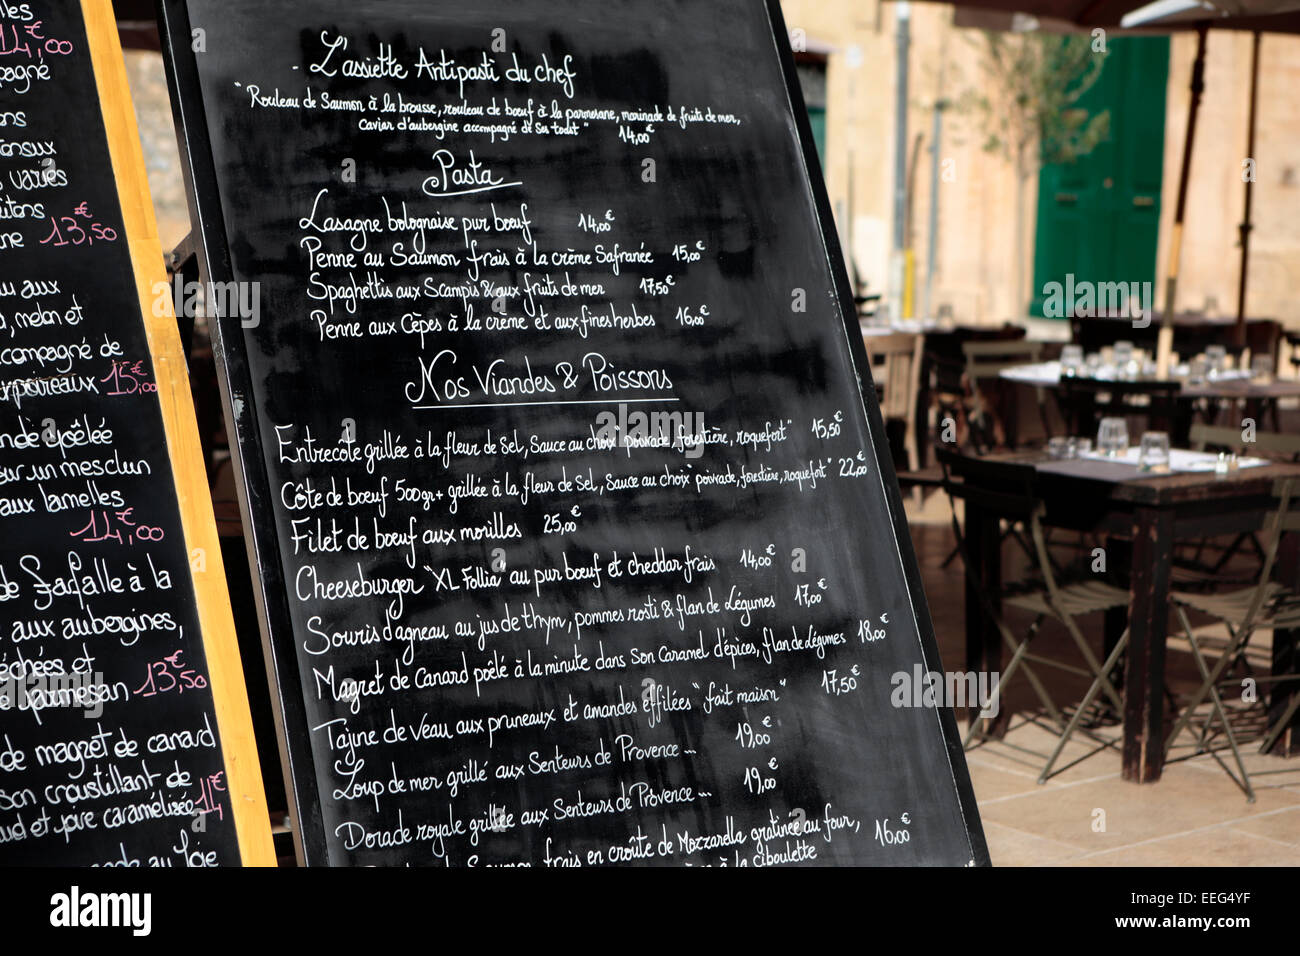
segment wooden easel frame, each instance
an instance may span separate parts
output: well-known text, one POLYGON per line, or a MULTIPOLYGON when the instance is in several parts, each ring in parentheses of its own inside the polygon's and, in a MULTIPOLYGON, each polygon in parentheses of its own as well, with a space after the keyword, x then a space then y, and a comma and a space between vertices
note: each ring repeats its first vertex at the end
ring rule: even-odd
POLYGON ((226 782, 241 860, 247 866, 276 866, 276 858, 227 586, 189 384, 186 357, 182 348, 158 234, 139 136, 111 0, 79 0, 81 8, 139 302, 154 371, 169 460, 190 566, 190 575, 224 761, 226 782), (160 284, 168 290, 162 296, 155 289, 160 284))

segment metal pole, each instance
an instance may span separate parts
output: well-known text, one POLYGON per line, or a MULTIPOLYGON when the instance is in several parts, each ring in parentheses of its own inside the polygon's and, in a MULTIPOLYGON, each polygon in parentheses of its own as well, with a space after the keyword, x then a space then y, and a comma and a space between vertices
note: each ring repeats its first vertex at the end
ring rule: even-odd
MULTIPOLYGON (((1237 309, 1237 319, 1234 334, 1236 346, 1245 346, 1245 311, 1249 253, 1249 241, 1252 228, 1252 200, 1255 175, 1252 166, 1245 182, 1243 219, 1239 227, 1241 253, 1237 309)), ((1257 105, 1257 96, 1261 34, 1258 30, 1253 33, 1249 104, 1247 157, 1253 164, 1255 159, 1255 144, 1257 105)))
POLYGON ((939 188, 940 180, 942 112, 946 104, 940 99, 935 102, 933 112, 931 153, 932 159, 927 244, 927 263, 923 319, 932 319, 934 315, 933 294, 933 283, 936 272, 939 200, 939 188))
POLYGON ((908 125, 907 120, 910 29, 910 4, 905 0, 895 5, 897 30, 896 98, 894 219, 892 277, 890 297, 894 306, 891 310, 890 320, 902 319, 904 291, 904 262, 908 152, 908 125))
POLYGON ((1171 236, 1163 317, 1158 339, 1157 354, 1158 376, 1167 377, 1171 363, 1173 342, 1173 326, 1189 176, 1197 118, 1204 85, 1204 66, 1208 23, 1197 23, 1197 50, 1192 69, 1187 126, 1181 163, 1177 198, 1171 236))

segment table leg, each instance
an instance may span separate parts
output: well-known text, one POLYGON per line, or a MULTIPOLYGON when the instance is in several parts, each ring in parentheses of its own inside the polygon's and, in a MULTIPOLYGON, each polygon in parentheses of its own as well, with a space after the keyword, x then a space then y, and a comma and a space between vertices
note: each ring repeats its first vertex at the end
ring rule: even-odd
POLYGON ((1129 618, 1130 634, 1125 681, 1123 748, 1123 778, 1138 783, 1151 783, 1159 779, 1163 761, 1164 727, 1164 669, 1173 538, 1173 514, 1165 509, 1139 508, 1134 515, 1130 613, 1129 618))
MULTIPOLYGON (((1275 629, 1273 633, 1272 660, 1272 675, 1295 674, 1300 668, 1295 652, 1296 645, 1300 638, 1300 631, 1293 629, 1275 629)), ((1294 588, 1300 587, 1300 534, 1286 534, 1280 545, 1275 572, 1275 580, 1294 588)), ((1273 684, 1270 696, 1268 721, 1270 727, 1281 718, 1293 694, 1300 691, 1300 681, 1287 681, 1273 684)), ((1284 756, 1300 754, 1300 712, 1298 712, 1273 746, 1272 753, 1284 756)))
POLYGON ((913 434, 917 449, 918 469, 924 469, 929 467, 932 452, 931 448, 932 442, 930 417, 933 395, 930 385, 930 373, 928 360, 923 357, 920 372, 920 382, 916 398, 913 421, 913 434))
MULTIPOLYGON (((985 612, 982 594, 987 596, 996 613, 1000 613, 1000 598, 1002 573, 1000 523, 996 517, 967 502, 965 518, 966 543, 972 564, 971 574, 966 577, 965 614, 967 630, 966 667, 972 673, 1001 673, 1001 635, 996 625, 985 612)), ((1005 710, 1001 710, 996 723, 1003 727, 1005 710)), ((993 727, 985 727, 985 733, 993 733, 993 727)))
POLYGON ((1174 447, 1187 448, 1190 444, 1190 430, 1196 415, 1196 403, 1189 401, 1179 401, 1174 403, 1173 413, 1174 419, 1171 424, 1171 442, 1174 447))
MULTIPOLYGON (((1132 543, 1127 539, 1107 536, 1105 544, 1108 576, 1117 581, 1131 581, 1132 571, 1132 543)), ((1108 658, 1122 637, 1128 625, 1129 608, 1125 607, 1109 608, 1104 613, 1104 629, 1103 660, 1108 658)), ((1109 676, 1116 688, 1122 690, 1124 682, 1121 656, 1121 661, 1109 676)))

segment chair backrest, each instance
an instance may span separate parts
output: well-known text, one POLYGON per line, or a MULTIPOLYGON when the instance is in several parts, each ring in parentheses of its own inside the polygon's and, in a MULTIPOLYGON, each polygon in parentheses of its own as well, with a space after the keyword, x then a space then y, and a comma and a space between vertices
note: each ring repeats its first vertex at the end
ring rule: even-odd
POLYGON ((1274 320, 1261 320, 1246 324, 1245 345, 1250 350, 1252 358, 1263 355, 1270 358, 1276 370, 1283 340, 1283 332, 1280 323, 1274 320))
POLYGON ((1274 497, 1279 501, 1279 509, 1277 515, 1277 521, 1279 533, 1300 532, 1300 478, 1287 478, 1277 480, 1274 485, 1274 497))
POLYGON ((1117 381, 1075 377, 1063 377, 1060 382, 1059 399, 1062 412, 1077 435, 1092 435, 1103 416, 1144 417, 1152 429, 1171 430, 1175 420, 1176 404, 1182 386, 1176 381, 1117 381))
POLYGON ((1040 520, 1046 509, 1035 490, 1037 472, 1033 465, 1015 462, 993 461, 963 454, 943 445, 937 445, 935 454, 942 471, 942 486, 949 498, 952 514, 952 523, 958 546, 969 573, 971 566, 966 536, 957 518, 956 501, 960 499, 1000 518, 1023 523, 1030 531, 1034 544, 1040 573, 1046 583, 1051 601, 1056 598, 1056 582, 1040 520))
POLYGON ((1284 333, 1285 340, 1292 350, 1291 355, 1291 361, 1293 365, 1300 369, 1300 331, 1288 331, 1284 333))
POLYGON ((1197 423, 1192 425, 1190 432, 1190 443, 1195 450, 1204 451, 1208 446, 1239 452, 1246 452, 1285 457, 1300 461, 1300 435, 1269 432, 1255 432, 1253 440, 1247 441, 1241 429, 1234 426, 1216 426, 1197 423))
POLYGON ((1042 513, 1043 505, 1034 492, 1036 473, 1032 465, 1010 462, 991 461, 959 452, 946 445, 936 445, 935 456, 942 470, 944 490, 953 498, 971 502, 1000 517, 1018 521, 1027 521, 1042 513))
POLYGON ((972 384, 980 380, 995 378, 1005 369, 1016 366, 1041 361, 1043 343, 1022 339, 1003 341, 968 341, 961 344, 966 363, 965 373, 972 384))
POLYGON ((1285 478, 1275 481, 1272 494, 1276 500, 1275 510, 1266 518, 1265 527, 1268 538, 1264 546, 1264 559, 1254 593, 1244 617, 1237 627, 1238 635, 1249 635, 1272 590, 1272 573, 1283 535, 1300 531, 1300 478, 1285 478))
POLYGON ((1126 316, 1121 318, 1097 315, 1084 316, 1070 315, 1071 341, 1081 346, 1086 353, 1095 353, 1112 346, 1119 341, 1132 341, 1137 348, 1153 350, 1158 343, 1159 323, 1154 320, 1144 327, 1135 327, 1131 317, 1126 316))
POLYGON ((914 420, 920 385, 920 371, 924 340, 924 336, 907 333, 896 333, 882 336, 864 335, 864 344, 871 362, 874 380, 885 389, 881 405, 882 415, 887 418, 901 419, 909 423, 914 420))
POLYGON ((948 331, 928 333, 926 337, 925 360, 933 380, 930 384, 936 392, 948 394, 961 394, 964 388, 962 380, 966 374, 966 361, 962 346, 970 342, 1000 342, 1022 340, 1026 334, 1025 328, 1007 323, 999 327, 977 326, 959 326, 948 331))

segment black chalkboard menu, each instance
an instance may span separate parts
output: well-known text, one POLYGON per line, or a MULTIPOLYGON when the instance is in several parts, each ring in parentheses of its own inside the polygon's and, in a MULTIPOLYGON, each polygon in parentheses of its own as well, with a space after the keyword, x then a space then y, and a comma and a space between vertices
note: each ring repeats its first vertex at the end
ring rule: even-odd
POLYGON ((207 282, 224 291, 219 346, 279 707, 300 852, 308 865, 986 864, 986 850, 951 712, 898 704, 892 680, 940 668, 837 245, 777 6, 755 0, 514 2, 165 0, 165 42, 207 282))
POLYGON ((162 266, 116 30, 108 0, 73 2, 0 3, 0 397, 0 865, 206 866, 274 861, 234 636, 211 513, 179 340, 162 266))

